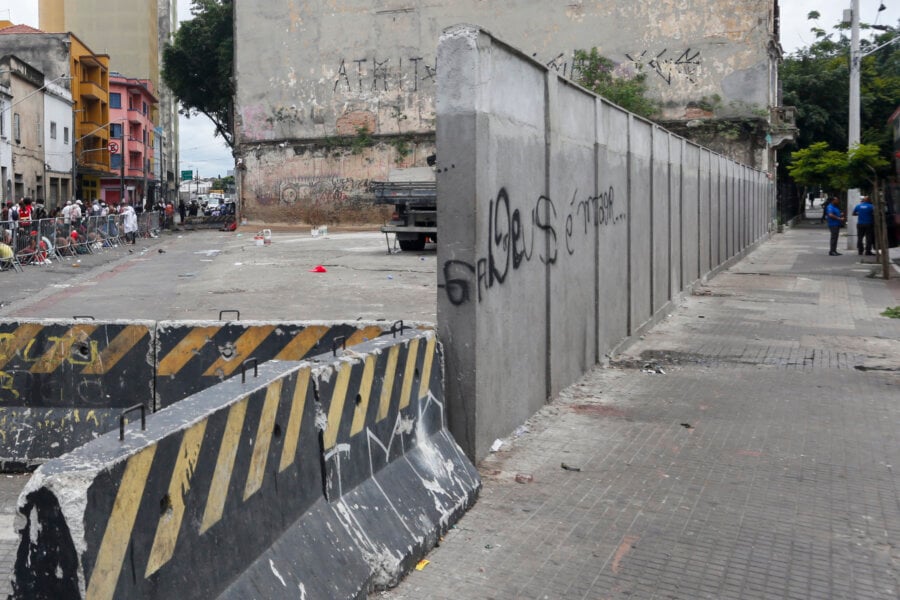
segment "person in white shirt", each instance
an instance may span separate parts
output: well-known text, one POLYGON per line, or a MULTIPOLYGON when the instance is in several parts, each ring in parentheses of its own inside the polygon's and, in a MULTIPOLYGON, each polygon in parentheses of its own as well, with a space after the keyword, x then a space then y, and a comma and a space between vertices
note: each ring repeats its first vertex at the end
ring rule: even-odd
POLYGON ((134 208, 126 201, 124 201, 120 209, 120 213, 123 218, 123 229, 125 233, 126 243, 136 244, 136 234, 138 227, 137 217, 134 208))
POLYGON ((71 213, 73 204, 71 200, 67 200, 65 205, 61 212, 64 222, 68 226, 71 222, 71 213))

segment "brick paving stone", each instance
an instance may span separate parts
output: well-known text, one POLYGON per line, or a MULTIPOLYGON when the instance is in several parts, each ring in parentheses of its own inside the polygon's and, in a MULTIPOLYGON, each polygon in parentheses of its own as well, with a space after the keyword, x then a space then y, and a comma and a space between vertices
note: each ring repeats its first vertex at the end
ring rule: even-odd
POLYGON ((900 283, 867 279, 867 270, 848 255, 836 262, 821 257, 822 231, 793 230, 778 236, 680 302, 671 314, 614 360, 609 368, 596 368, 528 421, 530 431, 479 464, 485 485, 481 499, 431 555, 432 564, 389 591, 373 593, 373 597, 398 600, 440 597, 450 589, 454 598, 698 599, 894 599, 900 596, 900 383, 900 321, 878 316, 888 306, 900 305, 900 283), (513 482, 518 471, 534 474, 534 482, 524 485, 513 482), (641 372, 647 361, 663 368, 665 375, 641 372), (562 471, 560 462, 580 466, 581 472, 562 471))

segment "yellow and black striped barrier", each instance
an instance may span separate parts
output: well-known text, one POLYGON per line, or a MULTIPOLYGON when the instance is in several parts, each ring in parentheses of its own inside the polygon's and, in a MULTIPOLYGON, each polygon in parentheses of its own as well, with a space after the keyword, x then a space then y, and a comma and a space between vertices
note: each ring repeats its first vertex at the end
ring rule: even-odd
POLYGON ((294 361, 329 351, 336 346, 352 346, 380 336, 391 329, 392 324, 371 322, 336 323, 318 322, 228 322, 224 321, 172 322, 97 321, 88 318, 64 320, 0 321, 0 470, 15 471, 29 468, 69 451, 116 427, 119 411, 138 402, 154 412, 235 375, 243 361, 253 357, 260 364, 269 360, 294 361))
POLYGON ((157 407, 162 408, 233 376, 245 360, 253 358, 262 363, 271 360, 296 361, 332 350, 336 341, 352 346, 377 337, 390 329, 390 323, 331 323, 226 321, 188 322, 158 322, 156 344, 157 360, 156 383, 157 407))
POLYGON ((480 486, 477 472, 444 428, 441 352, 432 332, 407 331, 299 362, 244 363, 238 375, 147 418, 147 429, 138 435, 135 423, 124 429, 124 441, 115 431, 40 467, 18 504, 23 520, 11 598, 92 598, 357 598, 376 587, 389 585, 414 564, 475 499, 480 486))
POLYGON ((154 372, 153 322, 98 322, 86 319, 66 320, 0 320, 0 461, 7 470, 28 467, 68 451, 113 428, 119 410, 135 403, 151 404, 153 397, 152 383, 154 372))

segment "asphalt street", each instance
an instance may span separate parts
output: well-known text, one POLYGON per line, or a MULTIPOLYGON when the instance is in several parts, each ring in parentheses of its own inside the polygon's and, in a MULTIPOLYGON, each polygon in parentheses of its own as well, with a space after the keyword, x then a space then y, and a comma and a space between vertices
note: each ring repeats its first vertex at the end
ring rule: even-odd
POLYGON ((220 310, 238 310, 243 320, 399 320, 435 322, 436 318, 436 257, 433 248, 417 253, 389 252, 384 236, 374 231, 331 231, 328 235, 313 237, 309 229, 272 232, 272 244, 259 246, 255 239, 256 230, 245 228, 236 232, 203 231, 163 232, 159 238, 140 239, 137 244, 105 249, 96 254, 56 260, 49 266, 25 266, 23 274, 10 271, 0 273, 0 316, 7 318, 70 318, 77 315, 106 319, 195 320, 218 319, 220 310), (326 272, 311 272, 320 265, 326 272))

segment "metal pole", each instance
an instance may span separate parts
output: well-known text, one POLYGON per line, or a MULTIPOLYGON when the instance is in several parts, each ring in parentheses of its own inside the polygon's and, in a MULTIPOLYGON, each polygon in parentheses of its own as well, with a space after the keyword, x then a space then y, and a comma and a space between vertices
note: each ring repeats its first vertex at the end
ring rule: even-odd
POLYGON ((125 199, 125 161, 126 151, 125 144, 127 139, 123 130, 122 140, 120 146, 120 154, 121 158, 120 165, 120 206, 124 203, 125 199))
POLYGON ((72 171, 70 188, 71 196, 70 200, 74 203, 76 199, 77 162, 78 154, 77 156, 76 131, 76 111, 72 110, 72 131, 71 135, 72 145, 72 171))
MULTIPOLYGON (((849 109, 848 136, 848 151, 860 143, 860 65, 859 4, 859 0, 851 0, 851 29, 849 109)), ((855 250, 857 243, 857 235, 856 231, 857 217, 852 214, 852 209, 859 203, 860 191, 857 187, 847 191, 847 250, 855 250)))

